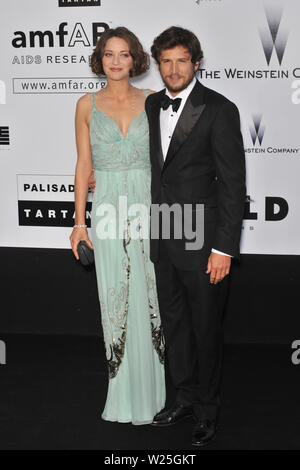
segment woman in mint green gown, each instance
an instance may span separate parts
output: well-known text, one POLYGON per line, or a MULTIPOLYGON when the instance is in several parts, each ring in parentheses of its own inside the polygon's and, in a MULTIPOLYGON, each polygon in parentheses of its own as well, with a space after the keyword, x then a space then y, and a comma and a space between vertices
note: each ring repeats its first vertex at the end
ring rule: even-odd
MULTIPOLYGON (((122 239, 97 239, 96 228, 101 216, 96 215, 100 204, 109 203, 115 207, 118 223, 118 208, 119 196, 127 196, 127 205, 140 203, 150 208, 151 201, 150 190, 151 173, 149 157, 149 147, 148 123, 144 110, 131 124, 125 139, 117 123, 95 107, 94 95, 92 92, 92 117, 90 123, 90 136, 96 187, 93 198, 91 218, 91 232, 94 249, 103 330, 109 373, 109 382, 108 395, 102 418, 112 421, 130 422, 142 424, 152 422, 152 417, 164 406, 163 345, 155 279, 154 267, 149 258, 149 239, 138 238, 132 239, 129 224, 122 239)), ((119 234, 119 224, 116 223, 116 233, 119 234)))
MULTIPOLYGON (((154 266, 149 257, 149 216, 151 200, 150 186, 151 176, 148 121, 144 109, 132 119, 125 136, 114 118, 96 106, 95 93, 89 93, 91 112, 89 125, 90 150, 96 184, 93 198, 91 216, 91 236, 95 257, 95 264, 103 332, 108 370, 108 391, 105 406, 101 416, 104 420, 138 424, 147 424, 152 422, 154 415, 165 406, 164 348, 164 342, 157 296, 154 266), (140 211, 119 221, 120 211, 120 202, 122 198, 126 201, 128 213, 133 204, 140 204, 148 211, 148 223, 143 225, 140 211), (114 209, 109 215, 104 210, 106 206, 114 209), (103 237, 103 228, 108 235, 103 237), (111 236, 115 228, 116 237, 111 236), (145 228, 148 233, 145 237, 145 228)), ((119 41, 112 42, 117 28, 107 41, 117 66, 119 61, 125 59, 117 55, 119 41)), ((107 89, 116 85, 117 80, 110 79, 109 72, 107 89)), ((99 104, 104 93, 101 89, 99 96, 99 104)), ((144 90, 145 98, 149 91, 144 90)), ((81 237, 77 233, 77 241, 81 237)), ((116 73, 120 70, 115 66, 116 73)))

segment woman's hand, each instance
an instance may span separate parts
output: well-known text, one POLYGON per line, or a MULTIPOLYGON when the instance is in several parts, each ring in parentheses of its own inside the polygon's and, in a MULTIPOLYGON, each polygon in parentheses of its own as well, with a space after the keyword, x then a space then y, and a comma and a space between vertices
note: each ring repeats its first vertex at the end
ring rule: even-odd
POLYGON ((77 249, 78 243, 82 240, 84 240, 91 249, 93 249, 93 245, 91 241, 88 236, 87 229, 83 227, 82 228, 74 227, 72 232, 69 238, 71 243, 72 250, 76 259, 77 259, 78 261, 79 257, 77 249))

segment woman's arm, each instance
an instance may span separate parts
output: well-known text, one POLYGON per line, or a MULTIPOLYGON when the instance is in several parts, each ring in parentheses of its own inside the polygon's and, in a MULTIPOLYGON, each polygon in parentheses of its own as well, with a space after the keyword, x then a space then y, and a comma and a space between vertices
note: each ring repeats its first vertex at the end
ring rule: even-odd
MULTIPOLYGON (((86 202, 88 190, 88 178, 91 172, 92 166, 92 160, 90 147, 89 126, 87 119, 90 108, 90 96, 87 94, 79 99, 77 102, 75 117, 75 132, 76 136, 77 158, 75 173, 75 225, 85 225, 85 218, 86 202)), ((80 240, 85 240, 92 249, 92 242, 89 240, 86 228, 74 228, 70 237, 73 253, 78 260, 77 246, 80 240)))
POLYGON ((85 216, 86 202, 88 190, 88 178, 91 172, 92 166, 92 162, 90 146, 89 129, 87 121, 87 117, 89 109, 87 100, 85 99, 90 97, 88 96, 84 96, 79 99, 76 107, 75 124, 77 155, 77 160, 75 174, 75 224, 85 224, 85 216))

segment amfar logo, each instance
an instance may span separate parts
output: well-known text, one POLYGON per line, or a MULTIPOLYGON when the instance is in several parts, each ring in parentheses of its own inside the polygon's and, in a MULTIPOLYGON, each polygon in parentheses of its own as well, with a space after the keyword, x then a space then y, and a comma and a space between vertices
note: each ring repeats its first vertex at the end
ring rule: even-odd
POLYGON ((257 115, 252 115, 253 122, 253 126, 250 126, 250 132, 252 140, 254 147, 256 144, 257 139, 260 145, 261 146, 263 139, 265 130, 265 126, 261 124, 262 118, 262 114, 255 114, 257 115))
MULTIPOLYGON (((63 22, 59 24, 57 31, 51 31, 49 28, 44 31, 38 30, 32 31, 26 32, 19 30, 14 32, 14 37, 12 40, 12 46, 15 48, 25 48, 29 47, 32 48, 39 47, 37 48, 52 47, 73 47, 79 44, 79 45, 87 47, 91 46, 87 33, 82 23, 78 21, 72 28, 70 32, 68 29, 68 22, 63 22)), ((95 46, 102 33, 108 29, 109 25, 103 22, 98 22, 96 23, 92 23, 92 28, 91 33, 93 46, 95 46)))
POLYGON ((260 36, 266 60, 268 65, 270 65, 270 62, 273 51, 275 49, 279 65, 281 65, 285 50, 287 42, 287 32, 281 28, 279 29, 281 21, 283 9, 282 7, 274 6, 270 6, 265 8, 265 12, 268 26, 268 28, 260 29, 260 36))
POLYGON ((101 1, 99 0, 59 0, 59 2, 58 6, 61 7, 70 7, 91 6, 99 6, 101 5, 101 1))

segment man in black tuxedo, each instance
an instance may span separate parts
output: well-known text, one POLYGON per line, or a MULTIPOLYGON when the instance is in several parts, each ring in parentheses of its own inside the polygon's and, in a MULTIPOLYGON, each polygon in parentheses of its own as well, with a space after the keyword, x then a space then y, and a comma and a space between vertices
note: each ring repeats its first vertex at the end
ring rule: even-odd
POLYGON ((176 402, 171 408, 157 414, 152 424, 156 426, 170 425, 192 414, 196 420, 191 443, 196 446, 206 445, 215 435, 220 402, 220 384, 223 346, 222 315, 230 271, 231 257, 239 258, 239 245, 246 193, 245 182, 245 157, 238 110, 235 104, 222 95, 204 86, 196 79, 195 75, 203 56, 199 41, 193 33, 180 27, 171 27, 156 37, 151 50, 166 88, 147 97, 145 107, 150 127, 150 150, 152 171, 151 194, 151 231, 154 224, 153 207, 159 205, 166 204, 170 206, 175 203, 184 210, 184 204, 192 204, 191 221, 194 228, 201 210, 198 205, 204 205, 204 242, 201 248, 187 249, 185 234, 180 238, 174 237, 175 217, 171 219, 170 238, 162 236, 162 219, 160 219, 158 239, 151 234, 150 247, 150 257, 155 267, 159 305, 163 329, 166 341, 167 363, 172 381, 176 391, 176 402))

